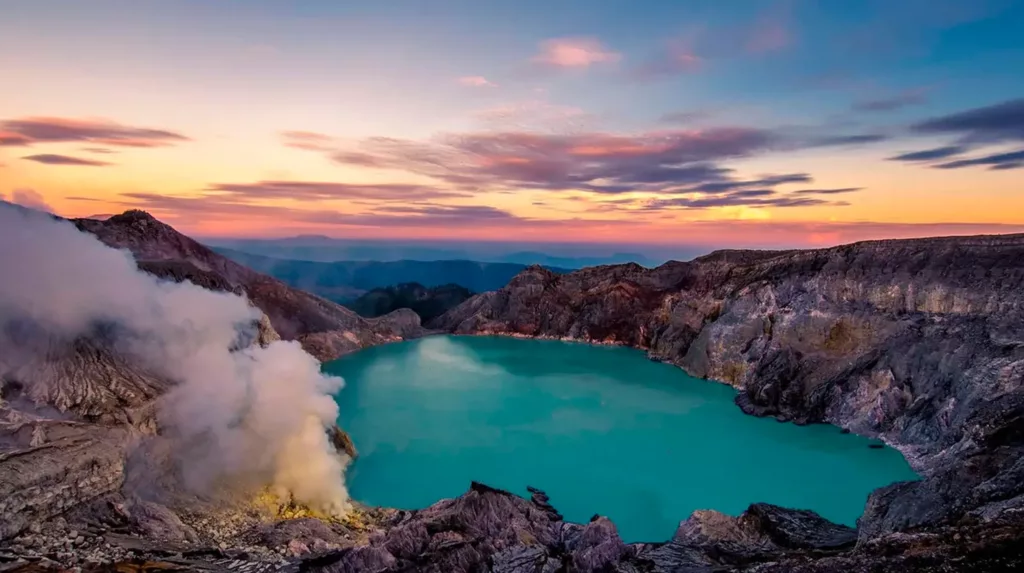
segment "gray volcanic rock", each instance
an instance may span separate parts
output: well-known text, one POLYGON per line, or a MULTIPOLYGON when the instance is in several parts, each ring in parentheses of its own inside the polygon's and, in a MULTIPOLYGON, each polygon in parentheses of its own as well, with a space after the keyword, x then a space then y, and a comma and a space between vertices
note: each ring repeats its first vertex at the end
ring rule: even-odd
POLYGON ((881 488, 872 495, 858 527, 862 543, 894 532, 949 525, 966 518, 988 520, 1024 508, 1024 319, 1024 235, 865 242, 821 250, 770 252, 722 251, 688 262, 670 262, 650 271, 635 265, 596 267, 559 276, 533 266, 500 290, 475 296, 430 324, 457 334, 492 334, 560 338, 625 345, 647 350, 652 358, 678 365, 694 375, 727 383, 738 389, 737 404, 748 413, 802 423, 828 422, 883 440, 901 449, 924 480, 881 488))
POLYGON ((43 346, 41 353, 26 353, 24 348, 0 347, 0 365, 7 375, 0 383, 0 539, 10 536, 37 522, 54 517, 73 507, 119 489, 124 478, 124 457, 134 438, 153 431, 152 400, 171 386, 170 382, 152 374, 127 361, 99 338, 63 340, 23 332, 24 336, 6 336, 7 343, 43 346), (32 357, 30 362, 10 362, 27 356, 32 357))
POLYGON ((866 572, 871 571, 977 571, 1010 570, 1024 563, 1024 531, 1019 520, 981 528, 972 525, 926 532, 892 534, 858 545, 855 530, 829 523, 812 512, 793 510, 765 504, 755 504, 737 518, 710 511, 699 511, 682 523, 671 541, 661 544, 623 544, 610 520, 596 515, 589 524, 574 524, 552 519, 548 506, 476 483, 466 494, 419 511, 399 511, 381 524, 382 531, 371 536, 368 544, 345 548, 302 561, 303 571, 343 573, 377 571, 468 573, 481 571, 517 573, 556 572, 664 573, 746 571, 866 572), (992 537, 981 537, 984 530, 992 537))

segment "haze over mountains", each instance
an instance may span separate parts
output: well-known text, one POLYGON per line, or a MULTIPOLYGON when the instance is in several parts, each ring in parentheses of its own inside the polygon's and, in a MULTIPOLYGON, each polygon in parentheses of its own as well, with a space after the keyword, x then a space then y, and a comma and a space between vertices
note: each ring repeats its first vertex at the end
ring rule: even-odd
MULTIPOLYGON (((527 266, 522 264, 481 262, 468 260, 438 260, 426 261, 408 260, 386 261, 320 261, 285 259, 244 252, 223 247, 213 247, 214 251, 240 264, 276 278, 293 287, 301 289, 336 302, 348 303, 371 290, 412 283, 428 289, 448 285, 457 285, 475 293, 495 290, 504 286, 527 266)), ((552 272, 561 273, 569 270, 556 267, 548 267, 552 272)))
POLYGON ((341 261, 381 261, 385 262, 405 260, 426 261, 449 260, 468 260, 492 263, 512 263, 526 266, 535 264, 572 269, 601 265, 634 262, 646 267, 653 267, 669 260, 688 260, 710 251, 706 246, 686 245, 673 246, 659 245, 608 245, 588 243, 547 243, 440 241, 399 241, 342 239, 316 235, 304 235, 293 237, 274 239, 243 239, 206 238, 199 240, 210 246, 283 259, 326 262, 341 261))
POLYGON ((469 299, 474 293, 458 284, 447 284, 429 288, 417 283, 404 283, 393 286, 373 289, 353 301, 344 304, 365 318, 373 318, 385 315, 399 309, 407 308, 419 315, 422 323, 426 324, 469 299))

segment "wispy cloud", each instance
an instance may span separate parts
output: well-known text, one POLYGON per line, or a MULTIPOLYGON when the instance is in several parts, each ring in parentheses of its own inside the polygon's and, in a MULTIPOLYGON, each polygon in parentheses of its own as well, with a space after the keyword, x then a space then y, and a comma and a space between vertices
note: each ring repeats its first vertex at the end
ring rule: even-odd
POLYGON ((539 53, 532 58, 532 63, 538 66, 549 68, 574 69, 587 68, 596 64, 606 64, 618 62, 623 59, 621 54, 606 47, 596 38, 588 37, 568 37, 545 40, 539 45, 539 53))
POLYGON ((310 201, 349 200, 357 199, 379 201, 416 201, 446 198, 466 198, 466 194, 423 185, 403 184, 362 184, 331 182, 289 181, 259 181, 252 183, 215 183, 209 186, 205 195, 236 200, 265 200, 286 199, 310 201))
POLYGON ((667 192, 676 186, 723 178, 728 170, 708 163, 714 160, 745 156, 770 148, 777 143, 776 135, 769 131, 745 128, 716 128, 703 130, 680 130, 631 135, 585 133, 564 135, 529 132, 490 132, 455 134, 428 142, 376 138, 364 141, 356 150, 334 154, 335 161, 382 168, 404 170, 431 177, 458 188, 491 188, 577 190, 611 194, 646 190, 667 192))
POLYGON ((893 111, 916 105, 922 104, 928 102, 927 91, 923 89, 917 89, 905 91, 888 97, 861 100, 854 103, 851 107, 854 111, 869 112, 882 112, 893 111))
POLYGON ((26 146, 42 143, 87 142, 103 145, 126 147, 152 147, 167 146, 189 140, 184 135, 166 130, 127 126, 106 120, 76 119, 49 117, 31 117, 0 121, 0 146, 26 146))
POLYGON ((778 51, 790 46, 794 41, 793 34, 781 18, 775 16, 764 18, 755 23, 746 43, 746 47, 749 52, 756 54, 760 54, 778 51))
POLYGON ((471 114, 475 119, 479 120, 489 129, 525 131, 538 131, 552 133, 565 133, 578 132, 586 128, 595 118, 580 107, 556 104, 542 99, 533 99, 524 101, 504 104, 476 111, 471 114))
POLYGON ((481 88, 484 87, 497 87, 497 84, 489 80, 482 76, 466 76, 458 78, 458 83, 464 86, 481 88))
POLYGON ((688 125, 700 122, 711 117, 712 113, 705 110, 697 110, 695 111, 686 111, 672 112, 664 114, 659 117, 658 122, 663 124, 680 125, 688 125))
POLYGON ((780 194, 766 190, 752 190, 747 192, 742 191, 729 194, 695 198, 685 197, 653 200, 644 207, 650 210, 661 210, 673 208, 701 209, 727 207, 765 207, 784 208, 818 206, 824 205, 837 206, 844 206, 845 204, 812 197, 797 197, 780 194))
POLYGON ((951 145, 910 152, 888 158, 889 160, 894 161, 914 162, 929 161, 947 158, 965 153, 968 149, 967 147, 958 145, 951 145))
POLYGON ((38 154, 22 157, 22 159, 48 165, 77 166, 84 166, 99 167, 112 165, 111 163, 86 159, 63 155, 55 154, 38 154))
MULTIPOLYGON (((879 134, 830 135, 822 128, 811 129, 730 127, 709 127, 689 129, 673 129, 627 134, 580 131, 554 133, 531 130, 497 130, 445 134, 423 141, 378 137, 370 138, 326 152, 335 163, 406 173, 435 180, 437 188, 472 194, 484 190, 503 193, 524 190, 602 194, 640 193, 671 196, 692 193, 722 193, 757 188, 772 189, 781 185, 812 182, 808 173, 772 175, 754 179, 738 179, 724 162, 769 153, 823 146, 850 146, 874 143, 887 137, 879 134)), ((496 115, 513 114, 515 109, 492 112, 496 115)), ((786 204, 806 204, 787 200, 786 204)))
POLYGON ((756 179, 746 180, 733 179, 731 178, 718 181, 710 181, 693 187, 692 190, 704 193, 714 193, 727 192, 745 188, 756 188, 760 187, 767 188, 786 184, 801 183, 809 183, 814 180, 809 173, 789 173, 787 174, 766 175, 756 179))
POLYGON ((681 39, 676 39, 669 42, 665 48, 647 61, 642 63, 631 70, 631 75, 635 78, 641 80, 651 80, 666 77, 697 72, 703 68, 706 61, 694 52, 689 42, 681 39))
POLYGON ((1004 170, 1024 168, 1024 150, 991 152, 979 157, 969 157, 938 163, 937 161, 960 157, 973 150, 1009 143, 1024 141, 1024 99, 1017 99, 935 117, 913 124, 910 129, 911 133, 930 136, 948 135, 954 140, 948 145, 900 154, 888 160, 923 163, 933 168, 946 169, 958 169, 972 167, 987 167, 991 170, 1004 170))
POLYGON ((1014 141, 1024 141, 1024 99, 1015 99, 992 105, 932 118, 915 124, 911 129, 922 134, 949 134, 959 136, 960 143, 969 144, 981 144, 1014 141))
MULTIPOLYGON (((706 129, 660 131, 630 135, 591 133, 560 135, 525 132, 462 133, 427 142, 376 138, 365 141, 356 149, 334 154, 335 161, 392 170, 401 170, 431 178, 453 188, 467 190, 545 190, 553 192, 583 192, 604 196, 637 193, 659 197, 644 209, 735 207, 803 207, 819 205, 846 205, 826 198, 831 195, 854 193, 860 188, 808 189, 787 194, 778 187, 814 182, 809 173, 770 174, 752 178, 739 178, 721 162, 775 150, 822 144, 794 138, 780 131, 748 128, 710 128, 706 129)), ((628 209, 637 200, 629 198, 614 208, 602 200, 602 210, 628 209)), ((854 137, 849 143, 854 144, 861 140, 854 137)))
POLYGON ((871 133, 867 134, 840 135, 832 136, 828 136, 815 139, 809 142, 809 146, 820 147, 838 146, 861 145, 875 143, 887 140, 891 137, 885 134, 871 133))
POLYGON ((281 131, 280 135, 284 145, 294 148, 313 151, 328 151, 336 145, 335 139, 330 136, 321 133, 306 131, 281 131))
POLYGON ((996 170, 1003 170, 1024 168, 1024 150, 994 154, 976 158, 964 159, 935 165, 936 168, 945 169, 954 169, 977 166, 987 166, 991 169, 996 170))
POLYGON ((745 48, 748 53, 761 54, 779 51, 789 47, 796 43, 796 34, 794 26, 793 13, 795 6, 794 0, 774 0, 765 11, 756 17, 742 36, 745 40, 745 48))
POLYGON ((455 236, 478 233, 483 229, 489 232, 505 233, 542 232, 562 231, 567 228, 600 230, 619 227, 640 226, 642 222, 574 217, 555 219, 546 219, 520 216, 506 210, 487 205, 442 205, 430 203, 409 203, 397 205, 379 205, 362 212, 344 212, 327 209, 306 209, 235 202, 216 196, 183 197, 150 193, 126 193, 112 203, 126 207, 141 208, 158 213, 160 217, 193 225, 200 221, 235 220, 242 217, 276 221, 278 225, 307 226, 335 229, 380 229, 386 237, 394 237, 396 233, 424 230, 449 234, 455 236))
POLYGON ((804 189, 793 191, 789 194, 794 195, 832 195, 854 193, 863 190, 863 188, 857 187, 847 187, 845 188, 817 189, 804 189))

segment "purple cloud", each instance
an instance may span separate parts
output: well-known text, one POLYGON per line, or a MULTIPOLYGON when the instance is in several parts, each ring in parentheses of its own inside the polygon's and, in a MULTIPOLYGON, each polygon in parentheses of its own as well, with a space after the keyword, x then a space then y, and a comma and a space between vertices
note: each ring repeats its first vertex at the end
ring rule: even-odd
POLYGON ((1022 98, 933 118, 911 126, 913 131, 923 134, 947 134, 959 136, 961 143, 996 143, 1010 141, 1024 141, 1024 98, 1022 98))
POLYGON ((687 42, 677 40, 670 43, 662 52, 631 70, 630 75, 638 80, 649 80, 683 74, 694 73, 701 70, 705 64, 704 59, 694 53, 687 42))
POLYGON ((86 159, 78 158, 70 156, 55 154, 39 154, 22 157, 22 159, 48 165, 81 166, 89 166, 96 167, 113 165, 111 163, 86 159))
POLYGON ((487 87, 497 87, 497 84, 482 76, 464 76, 457 79, 459 84, 468 87, 482 88, 487 87))
POLYGON ((533 57, 532 61, 534 65, 544 68, 555 69, 584 69, 594 65, 601 64, 615 63, 622 59, 622 55, 606 47, 596 38, 586 37, 567 37, 546 40, 540 43, 538 54, 533 57))
POLYGON ((794 35, 783 19, 773 15, 769 15, 760 19, 752 28, 746 46, 748 52, 758 54, 777 51, 787 47, 794 43, 794 35))
POLYGON ((531 221, 531 219, 519 217, 507 211, 490 206, 474 205, 464 206, 434 205, 425 205, 380 207, 370 213, 356 214, 343 214, 334 212, 312 213, 303 217, 302 221, 314 223, 325 223, 352 226, 383 227, 445 227, 457 225, 498 225, 531 221))
POLYGON ((854 135, 848 135, 828 136, 811 140, 808 145, 812 147, 841 146, 871 144, 887 140, 889 136, 882 134, 856 134, 854 135))
POLYGON ((336 163, 412 174, 434 180, 440 188, 471 194, 484 190, 495 193, 512 193, 520 190, 577 191, 608 195, 638 192, 667 196, 685 195, 696 192, 722 194, 740 190, 769 189, 788 184, 812 182, 812 176, 804 172, 740 179, 725 163, 730 160, 756 156, 760 154, 828 145, 857 145, 881 141, 888 136, 877 134, 829 135, 823 127, 774 129, 725 126, 694 129, 669 129, 630 134, 592 132, 556 133, 516 130, 480 131, 446 134, 422 141, 382 137, 367 138, 347 147, 325 152, 336 163))
POLYGON ((896 161, 906 161, 910 162, 919 161, 927 161, 947 158, 964 153, 968 149, 964 146, 953 145, 934 148, 913 152, 906 153, 889 158, 889 160, 896 161))
POLYGON ((976 166, 989 166, 990 169, 997 170, 1002 170, 1015 169, 1024 167, 1024 150, 1011 152, 994 154, 982 157, 955 161, 936 165, 935 168, 946 169, 955 169, 976 166))
POLYGON ((334 139, 330 136, 316 132, 302 131, 282 131, 280 135, 285 145, 294 148, 313 151, 329 151, 336 145, 334 139))
POLYGON ((49 117, 32 117, 0 121, 0 146, 27 146, 39 143, 87 142, 110 146, 131 147, 154 147, 171 145, 188 140, 185 136, 171 131, 127 126, 104 120, 85 120, 49 117))
POLYGON ((810 197, 796 197, 785 195, 779 195, 769 190, 754 190, 750 191, 742 191, 718 196, 694 198, 679 197, 675 198, 654 200, 645 205, 645 210, 658 210, 676 208, 698 209, 724 207, 767 207, 784 208, 828 205, 833 206, 841 206, 846 204, 810 197))
POLYGON ((849 187, 845 188, 817 189, 805 189, 793 191, 789 194, 794 195, 829 195, 844 194, 856 192, 863 190, 863 188, 857 187, 849 187))
POLYGON ((928 100, 926 91, 921 89, 910 90, 888 97, 864 100, 855 103, 851 106, 854 111, 869 112, 880 112, 893 111, 916 105, 925 104, 928 100))
POLYGON ((288 223, 324 225, 341 228, 424 229, 456 230, 484 226, 490 229, 507 229, 513 231, 536 229, 562 229, 566 225, 576 225, 606 227, 638 224, 634 221, 601 220, 580 218, 540 219, 519 216, 499 208, 485 205, 442 205, 429 203, 379 206, 368 212, 350 213, 319 209, 313 210, 235 202, 214 196, 186 197, 161 195, 152 193, 127 193, 121 195, 124 201, 113 201, 129 208, 141 208, 153 211, 170 220, 179 219, 192 222, 203 219, 234 219, 240 217, 254 217, 288 223))
POLYGON ((381 201, 415 201, 445 198, 467 197, 466 194, 423 185, 405 184, 359 184, 328 182, 290 181, 260 181, 252 183, 215 183, 208 188, 206 194, 238 200, 294 199, 312 201, 347 199, 361 199, 381 201))
POLYGON ((814 180, 808 173, 790 173, 792 174, 770 175, 751 180, 735 180, 731 179, 727 180, 704 183, 693 187, 692 190, 704 193, 718 193, 731 191, 743 188, 756 187, 772 187, 784 184, 793 183, 808 183, 814 180))
POLYGON ((333 159, 339 163, 406 171, 434 178, 461 189, 498 188, 564 190, 580 190, 612 194, 638 190, 667 191, 673 187, 726 178, 730 170, 713 164, 717 160, 747 156, 782 145, 779 137, 771 131, 748 128, 710 128, 701 130, 655 132, 637 135, 618 135, 597 133, 560 135, 520 132, 495 132, 452 135, 430 142, 375 138, 364 141, 358 149, 333 154, 333 159))
POLYGON ((707 111, 700 110, 696 111, 674 112, 665 114, 660 117, 658 121, 664 124, 687 125, 699 122, 710 117, 711 113, 707 111))

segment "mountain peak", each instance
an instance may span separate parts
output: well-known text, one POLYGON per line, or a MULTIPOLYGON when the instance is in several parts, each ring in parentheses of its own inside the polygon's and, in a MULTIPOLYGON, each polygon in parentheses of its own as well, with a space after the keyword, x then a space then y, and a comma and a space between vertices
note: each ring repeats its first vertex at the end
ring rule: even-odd
POLYGON ((120 214, 112 216, 111 219, 127 222, 138 221, 159 221, 155 217, 145 210, 137 209, 129 209, 120 214))

